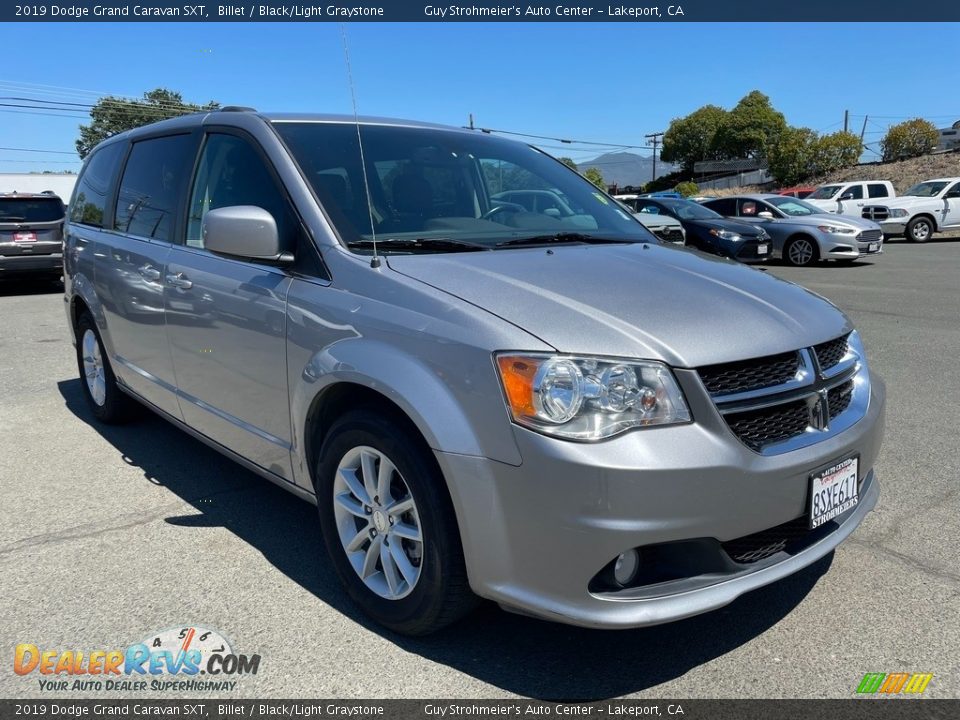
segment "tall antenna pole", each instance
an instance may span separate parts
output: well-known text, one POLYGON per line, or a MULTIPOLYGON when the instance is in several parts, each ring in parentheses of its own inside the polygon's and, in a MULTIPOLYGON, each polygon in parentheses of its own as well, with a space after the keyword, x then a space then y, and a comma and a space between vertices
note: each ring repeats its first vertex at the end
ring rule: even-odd
POLYGON ((661 137, 666 133, 662 132, 655 132, 644 136, 648 141, 647 145, 652 145, 653 149, 653 156, 652 181, 656 181, 657 153, 660 136, 661 137))
POLYGON ((849 110, 845 110, 844 115, 844 133, 847 133, 849 130, 849 110))
POLYGON ((860 137, 861 146, 863 146, 863 142, 867 125, 868 117, 869 116, 865 115, 860 137))
POLYGON ((473 115, 471 112, 468 117, 469 117, 469 129, 474 130, 474 120, 473 115))
POLYGON ((372 268, 379 268, 381 263, 377 250, 377 244, 372 205, 369 188, 366 165, 364 156, 357 104, 349 55, 345 23, 340 23, 341 33, 353 108, 359 150, 370 225, 373 248, 373 256, 370 263, 372 268))

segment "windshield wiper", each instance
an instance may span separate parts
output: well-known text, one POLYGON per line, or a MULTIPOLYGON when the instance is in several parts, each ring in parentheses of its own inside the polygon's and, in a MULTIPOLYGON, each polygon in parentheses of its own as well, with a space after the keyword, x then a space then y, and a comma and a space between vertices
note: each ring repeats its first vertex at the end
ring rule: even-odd
MULTIPOLYGON (((376 240, 376 248, 383 247, 387 249, 397 249, 413 251, 436 252, 480 251, 493 249, 488 246, 450 238, 385 238, 376 240)), ((367 239, 347 242, 349 248, 374 249, 374 241, 367 239)))
POLYGON ((633 243, 633 240, 604 238, 588 234, 573 232, 560 232, 556 233, 531 236, 496 243, 497 248, 562 243, 607 244, 633 243))

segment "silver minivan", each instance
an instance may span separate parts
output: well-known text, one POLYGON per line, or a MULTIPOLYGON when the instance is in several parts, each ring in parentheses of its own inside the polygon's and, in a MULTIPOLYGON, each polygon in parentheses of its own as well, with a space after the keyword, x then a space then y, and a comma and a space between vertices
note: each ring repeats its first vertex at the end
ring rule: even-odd
POLYGON ((393 120, 269 114, 229 108, 152 124, 108 139, 86 159, 70 204, 65 234, 65 306, 86 399, 98 422, 122 422, 143 405, 246 467, 316 505, 329 558, 353 599, 378 622, 401 633, 424 634, 451 623, 486 597, 513 611, 582 626, 620 628, 666 622, 723 606, 741 594, 789 575, 834 550, 876 504, 879 491, 874 469, 883 431, 884 384, 869 369, 861 340, 848 318, 822 297, 750 267, 659 241, 610 197, 537 148, 474 131, 393 120), (532 193, 562 199, 564 212, 543 212, 515 200, 532 193))

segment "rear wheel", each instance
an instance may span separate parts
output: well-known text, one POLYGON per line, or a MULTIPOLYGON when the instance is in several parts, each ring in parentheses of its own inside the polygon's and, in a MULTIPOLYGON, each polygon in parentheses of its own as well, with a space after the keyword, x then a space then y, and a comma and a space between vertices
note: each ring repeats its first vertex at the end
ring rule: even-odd
POLYGON ((320 451, 314 476, 323 538, 334 567, 352 599, 377 622, 402 634, 419 635, 429 634, 459 619, 473 608, 477 600, 469 588, 458 529, 442 476, 424 442, 403 424, 375 410, 363 408, 346 414, 331 427, 320 451))
POLYGON ((129 420, 134 414, 136 403, 118 388, 115 376, 110 365, 98 331, 90 314, 84 311, 79 318, 76 326, 77 344, 77 360, 83 393, 90 409, 98 420, 105 423, 116 424, 129 420))
POLYGON ((819 253, 816 242, 810 237, 804 235, 792 238, 788 243, 783 254, 789 263, 795 266, 808 266, 813 264, 818 261, 819 253))
POLYGON ((912 219, 907 225, 905 231, 906 237, 913 242, 922 243, 928 241, 933 234, 934 228, 932 221, 928 217, 920 216, 912 219))

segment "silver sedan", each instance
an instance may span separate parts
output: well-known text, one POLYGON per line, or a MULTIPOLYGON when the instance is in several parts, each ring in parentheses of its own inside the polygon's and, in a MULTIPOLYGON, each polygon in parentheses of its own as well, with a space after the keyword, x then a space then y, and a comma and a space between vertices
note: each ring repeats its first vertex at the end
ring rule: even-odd
POLYGON ((773 239, 773 257, 781 258, 793 265, 808 266, 822 260, 852 262, 865 256, 880 254, 883 248, 883 232, 878 224, 869 220, 828 213, 798 198, 766 194, 754 194, 714 199, 702 203, 722 215, 742 221, 762 224, 773 239))

